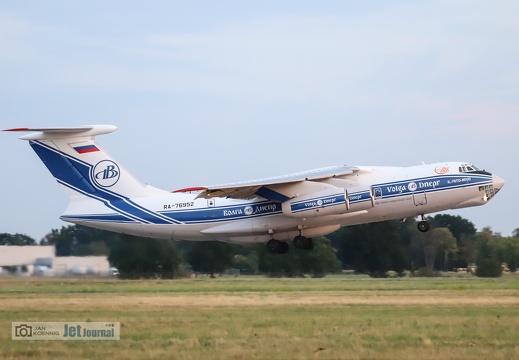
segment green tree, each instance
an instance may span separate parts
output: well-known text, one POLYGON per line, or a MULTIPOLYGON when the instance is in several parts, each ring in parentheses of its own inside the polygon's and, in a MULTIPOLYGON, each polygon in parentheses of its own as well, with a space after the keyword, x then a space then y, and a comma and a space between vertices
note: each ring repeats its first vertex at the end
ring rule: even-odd
POLYGON ((351 267, 356 271, 362 273, 367 273, 374 277, 381 277, 386 276, 387 272, 391 270, 401 273, 407 268, 408 263, 405 251, 400 240, 398 222, 394 221, 386 221, 375 223, 358 225, 344 228, 328 236, 338 250, 338 256, 344 267, 351 267))
POLYGON ((457 258, 459 261, 454 263, 454 267, 458 267, 465 268, 474 263, 476 259, 477 253, 477 243, 475 235, 462 234, 460 239, 458 243, 458 249, 459 249, 457 258))
MULTIPOLYGON (((321 277, 329 273, 337 272, 341 270, 341 263, 337 256, 337 250, 331 246, 331 241, 325 237, 319 237, 314 239, 314 248, 310 251, 301 250, 297 252, 300 256, 300 262, 302 271, 317 277, 321 277)), ((293 250, 299 250, 298 248, 293 250)))
POLYGON ((241 273, 246 274, 256 274, 259 272, 258 263, 258 256, 256 251, 251 251, 247 255, 243 254, 235 254, 233 257, 233 267, 239 269, 241 273))
POLYGON ((182 260, 180 254, 174 245, 172 241, 147 238, 138 237, 124 234, 120 234, 115 244, 111 249, 108 259, 113 266, 117 267, 121 278, 135 279, 136 278, 166 278, 170 279, 179 275, 182 260))
POLYGON ((43 239, 42 243, 56 246, 56 256, 67 256, 108 255, 110 249, 114 244, 117 238, 118 234, 108 231, 77 225, 69 225, 71 226, 61 228, 60 230, 54 229, 43 239))
POLYGON ((478 253, 476 259, 476 276, 481 277, 500 277, 502 274, 502 268, 501 264, 502 262, 499 258, 499 241, 495 235, 492 232, 490 228, 484 228, 482 231, 476 234, 476 238, 478 245, 478 253))
POLYGON ((22 246, 29 245, 37 245, 36 241, 32 238, 27 235, 23 234, 15 233, 17 234, 0 233, 0 245, 22 246))
POLYGON ((435 268, 435 262, 438 255, 441 254, 444 259, 444 264, 446 264, 448 255, 456 252, 457 248, 456 244, 456 240, 448 228, 434 228, 426 233, 417 233, 415 238, 422 249, 427 271, 432 272, 435 268))
POLYGON ((483 229, 481 233, 478 233, 478 238, 480 242, 485 240, 493 253, 495 258, 499 260, 501 263, 505 263, 510 271, 515 272, 519 265, 519 238, 516 233, 518 229, 514 230, 512 237, 502 237, 500 233, 495 233, 488 227, 483 229))
POLYGON ((193 242, 190 248, 186 253, 186 258, 194 271, 201 272, 213 275, 216 273, 221 273, 225 270, 232 267, 234 254, 233 245, 226 243, 214 241, 207 241, 202 242, 193 242))
POLYGON ((289 277, 296 276, 301 276, 305 274, 309 274, 316 277, 321 277, 331 272, 336 272, 340 270, 341 264, 336 255, 337 251, 331 246, 331 241, 324 237, 319 237, 314 239, 314 247, 311 251, 298 249, 289 244, 290 250, 285 254, 273 254, 267 251, 266 247, 262 244, 257 246, 258 260, 259 271, 265 273, 270 276, 285 276, 289 277))
POLYGON ((476 235, 476 228, 474 224, 468 220, 461 217, 457 215, 456 216, 445 214, 438 214, 431 219, 431 223, 433 223, 434 227, 440 227, 448 228, 454 237, 459 241, 463 234, 468 235, 476 235))
POLYGON ((508 268, 511 272, 516 272, 519 266, 519 237, 510 237, 503 239, 503 249, 501 259, 507 264, 508 268))
POLYGON ((448 260, 445 258, 441 259, 441 263, 443 263, 443 269, 447 270, 451 268, 464 268, 468 266, 468 264, 474 262, 477 247, 475 239, 476 229, 475 225, 468 220, 456 215, 456 216, 445 214, 439 214, 430 219, 433 228, 448 228, 456 240, 457 252, 449 254, 448 260), (444 263, 446 259, 449 263, 444 263))
POLYGON ((259 271, 270 277, 293 277, 303 275, 303 271, 301 267, 299 258, 304 250, 296 249, 293 245, 289 243, 289 251, 285 254, 274 254, 269 252, 264 244, 258 244, 256 249, 258 256, 258 265, 259 271))

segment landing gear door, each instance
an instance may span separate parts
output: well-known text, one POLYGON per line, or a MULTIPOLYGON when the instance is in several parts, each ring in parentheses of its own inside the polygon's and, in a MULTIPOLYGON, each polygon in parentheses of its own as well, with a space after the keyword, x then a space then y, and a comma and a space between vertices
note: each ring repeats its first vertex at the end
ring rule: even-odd
POLYGON ((422 206, 427 204, 427 196, 425 191, 421 191, 419 192, 414 192, 413 194, 414 204, 417 206, 422 206))

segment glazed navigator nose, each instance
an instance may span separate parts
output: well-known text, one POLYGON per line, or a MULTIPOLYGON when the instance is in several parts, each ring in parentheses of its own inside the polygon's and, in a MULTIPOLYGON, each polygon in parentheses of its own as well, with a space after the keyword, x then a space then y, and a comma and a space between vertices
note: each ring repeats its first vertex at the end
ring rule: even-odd
POLYGON ((496 175, 492 175, 493 183, 493 185, 495 193, 496 193, 504 186, 505 182, 503 179, 496 175))
POLYGON ((504 185, 505 183, 503 179, 496 175, 492 175, 492 186, 488 187, 489 186, 485 187, 485 193, 484 200, 487 201, 493 198, 500 190, 504 185))

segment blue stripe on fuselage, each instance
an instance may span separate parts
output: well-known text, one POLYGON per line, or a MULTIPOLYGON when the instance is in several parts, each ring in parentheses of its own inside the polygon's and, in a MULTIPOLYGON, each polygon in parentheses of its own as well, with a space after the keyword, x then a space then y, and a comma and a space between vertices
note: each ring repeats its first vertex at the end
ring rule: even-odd
POLYGON ((338 194, 330 195, 319 197, 309 199, 295 202, 290 205, 292 213, 294 213, 317 208, 323 208, 331 206, 334 206, 345 203, 345 196, 343 192, 338 194))
POLYGON ((188 210, 167 211, 161 212, 163 214, 177 221, 194 224, 195 223, 220 222, 223 221, 238 220, 247 218, 268 216, 280 214, 282 213, 281 204, 277 202, 263 201, 259 202, 252 202, 239 204, 235 205, 216 207, 200 208, 188 210))
POLYGON ((366 190, 354 193, 348 193, 348 200, 350 204, 355 204, 360 203, 366 201, 372 201, 371 195, 371 191, 367 190, 366 190))
MULTIPOLYGON (((161 215, 169 218, 173 221, 180 223, 189 224, 221 222, 240 220, 282 214, 281 203, 269 202, 258 202, 246 203, 238 205, 215 207, 201 208, 186 210, 167 211, 161 212, 161 215)), ((82 215, 68 215, 62 216, 62 219, 71 221, 75 220, 90 221, 115 222, 132 222, 118 214, 84 214, 82 215)), ((150 223, 157 224, 156 219, 150 216, 145 219, 150 223)))
POLYGON ((469 186, 475 186, 492 183, 492 177, 490 176, 477 174, 473 175, 469 174, 454 174, 452 175, 445 175, 422 178, 413 179, 401 181, 376 184, 372 186, 374 194, 376 199, 385 198, 390 198, 408 195, 418 192, 433 192, 449 190, 469 186))

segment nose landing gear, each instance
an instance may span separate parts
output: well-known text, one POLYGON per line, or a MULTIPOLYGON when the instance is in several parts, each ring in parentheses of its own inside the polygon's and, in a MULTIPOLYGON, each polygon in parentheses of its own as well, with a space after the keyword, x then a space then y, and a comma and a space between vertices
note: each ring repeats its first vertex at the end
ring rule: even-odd
POLYGON ((421 215, 422 220, 418 222, 417 227, 420 232, 424 232, 424 233, 430 230, 430 225, 427 220, 425 216, 426 215, 421 215))

